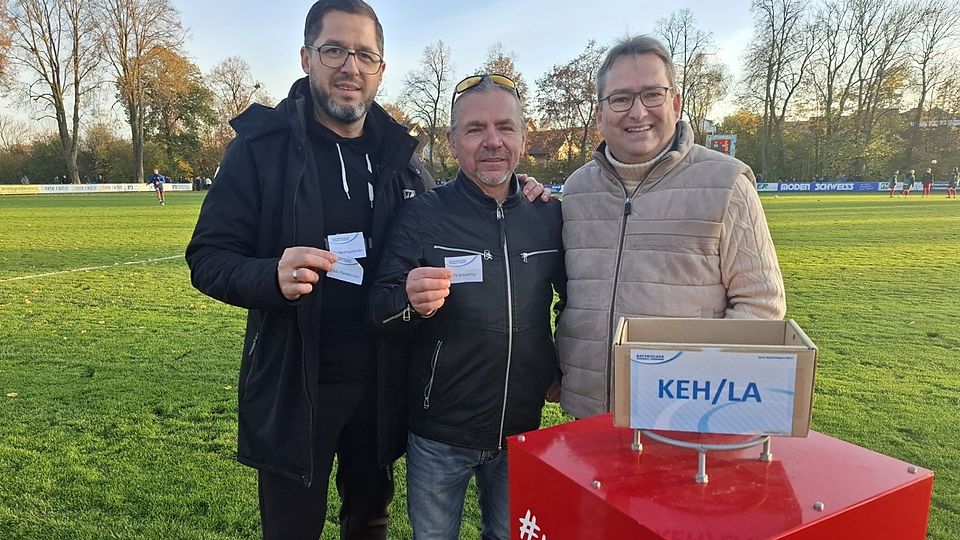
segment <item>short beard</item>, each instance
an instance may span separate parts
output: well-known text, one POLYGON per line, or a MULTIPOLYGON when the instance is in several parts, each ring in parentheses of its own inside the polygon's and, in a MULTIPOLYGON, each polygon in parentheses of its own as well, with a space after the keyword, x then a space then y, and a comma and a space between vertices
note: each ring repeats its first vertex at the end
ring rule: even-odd
POLYGON ((512 176, 514 172, 508 172, 500 177, 490 177, 483 174, 477 173, 478 180, 485 185, 492 187, 496 187, 504 183, 509 180, 512 176))
POLYGON ((353 107, 342 105, 336 102, 328 95, 319 89, 313 88, 313 97, 314 105, 325 113, 328 117, 345 124, 352 124, 362 120, 370 109, 374 99, 372 98, 353 107))

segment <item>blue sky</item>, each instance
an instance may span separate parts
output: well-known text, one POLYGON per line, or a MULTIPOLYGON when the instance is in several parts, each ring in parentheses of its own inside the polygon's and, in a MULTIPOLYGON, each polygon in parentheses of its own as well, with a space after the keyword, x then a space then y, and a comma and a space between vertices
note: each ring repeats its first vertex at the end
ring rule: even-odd
MULTIPOLYGON (((743 47, 751 37, 752 22, 748 0, 668 2, 652 3, 635 0, 558 1, 544 0, 497 0, 482 2, 443 2, 435 0, 368 0, 380 17, 385 32, 385 57, 388 67, 384 80, 387 101, 400 96, 403 76, 416 67, 425 46, 442 38, 450 47, 456 71, 453 81, 473 73, 483 62, 491 45, 501 41, 506 50, 515 53, 518 68, 530 85, 553 65, 566 62, 581 52, 590 38, 604 45, 627 34, 652 33, 656 20, 667 16, 673 11, 689 7, 701 28, 713 32, 718 57, 737 75, 743 47)), ((282 0, 271 2, 248 0, 173 0, 189 33, 186 50, 204 73, 228 56, 240 56, 250 64, 255 77, 263 82, 268 93, 276 100, 285 96, 290 84, 303 74, 298 65, 304 18, 312 2, 282 0)))

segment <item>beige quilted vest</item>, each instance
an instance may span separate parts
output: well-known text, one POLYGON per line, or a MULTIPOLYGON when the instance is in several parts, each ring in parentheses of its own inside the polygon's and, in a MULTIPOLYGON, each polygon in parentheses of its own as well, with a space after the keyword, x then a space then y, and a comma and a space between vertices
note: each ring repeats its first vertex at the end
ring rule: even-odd
POLYGON ((650 172, 630 201, 630 214, 624 219, 627 193, 601 150, 594 154, 594 160, 575 171, 565 183, 563 202, 563 239, 566 252, 567 303, 558 323, 557 342, 563 376, 561 403, 565 411, 579 418, 609 411, 611 332, 621 317, 673 317, 722 318, 728 305, 727 292, 721 280, 720 246, 723 221, 736 179, 742 174, 755 183, 750 167, 735 159, 692 143, 692 134, 686 123, 680 123, 679 143, 650 172))

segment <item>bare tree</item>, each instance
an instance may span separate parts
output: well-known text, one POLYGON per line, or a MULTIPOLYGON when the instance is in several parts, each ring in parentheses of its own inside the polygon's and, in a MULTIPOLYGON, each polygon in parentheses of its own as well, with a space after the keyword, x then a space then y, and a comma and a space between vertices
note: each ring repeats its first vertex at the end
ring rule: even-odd
MULTIPOLYGON (((663 38, 674 62, 677 72, 679 91, 684 98, 681 105, 680 118, 684 117, 688 101, 688 96, 697 99, 692 93, 700 91, 696 84, 702 81, 702 70, 705 64, 702 55, 715 52, 711 33, 704 31, 697 27, 697 23, 690 9, 686 8, 672 13, 666 18, 659 19, 656 23, 656 34, 663 38)), ((688 113, 687 118, 694 124, 688 113)))
POLYGON ((448 102, 452 75, 454 70, 449 47, 441 40, 427 46, 424 50, 419 70, 408 72, 404 79, 404 95, 399 103, 409 112, 410 119, 422 127, 427 137, 426 156, 431 172, 435 174, 446 167, 444 146, 445 142, 444 132, 449 121, 449 107, 448 102))
POLYGON ((508 77, 516 83, 518 91, 522 99, 523 111, 526 116, 527 104, 529 100, 529 88, 523 76, 517 69, 515 64, 516 60, 516 55, 513 51, 508 52, 504 50, 504 46, 500 41, 489 48, 486 62, 479 68, 478 73, 499 74, 508 77))
POLYGON ((960 58, 948 62, 945 68, 946 72, 942 81, 934 95, 931 110, 936 110, 939 112, 938 116, 930 119, 934 121, 948 122, 959 117, 960 117, 960 58))
POLYGON ((811 127, 814 161, 809 169, 818 177, 827 168, 834 169, 838 167, 839 156, 847 146, 837 139, 845 136, 840 132, 845 104, 849 101, 851 89, 848 79, 855 50, 852 31, 852 3, 857 0, 827 0, 815 10, 810 28, 814 38, 821 44, 811 59, 807 89, 807 96, 816 111, 817 118, 812 121, 811 127))
POLYGON ((12 56, 13 64, 29 76, 28 97, 42 105, 46 117, 53 118, 57 125, 59 140, 71 182, 80 183, 77 162, 82 101, 95 87, 94 74, 100 55, 93 33, 94 23, 88 2, 81 0, 14 0, 10 5, 14 32, 12 56))
POLYGON ((11 117, 0 115, 0 148, 8 148, 15 145, 27 143, 33 134, 30 125, 23 121, 15 119, 11 117))
POLYGON ((817 42, 813 38, 813 32, 806 28, 804 20, 806 0, 754 0, 752 8, 754 12, 755 34, 747 50, 747 70, 746 79, 748 91, 763 109, 760 136, 760 167, 765 176, 769 176, 772 150, 776 149, 776 168, 783 169, 783 124, 792 99, 803 80, 805 71, 816 49, 817 42))
POLYGON ((823 111, 827 139, 838 129, 839 120, 844 112, 837 103, 845 103, 849 96, 850 86, 842 84, 845 71, 849 72, 849 62, 854 55, 854 47, 851 30, 851 0, 829 0, 819 8, 814 17, 813 30, 821 41, 821 46, 817 51, 811 65, 812 82, 823 111))
POLYGON ((207 82, 214 94, 217 107, 221 120, 225 123, 241 113, 251 104, 262 97, 262 83, 254 78, 249 63, 237 55, 225 59, 210 70, 206 77, 207 82))
MULTIPOLYGON (((537 82, 538 89, 537 98, 541 126, 563 130, 568 133, 568 143, 577 149, 577 159, 581 162, 586 161, 597 138, 595 119, 598 97, 596 85, 596 72, 606 51, 606 47, 598 46, 595 40, 590 40, 582 53, 567 63, 554 65, 537 82)), ((572 151, 566 155, 569 164, 573 159, 574 155, 572 151)))
POLYGON ((725 65, 712 59, 712 55, 700 54, 691 59, 687 64, 685 78, 689 92, 682 97, 683 106, 695 136, 695 140, 701 144, 705 144, 704 122, 708 117, 713 106, 726 97, 730 82, 731 76, 725 65))
POLYGON ((918 95, 910 138, 907 145, 906 162, 912 162, 927 99, 935 86, 942 82, 949 66, 949 55, 960 33, 960 9, 955 1, 939 0, 927 0, 920 11, 919 31, 910 54, 918 81, 918 95))
POLYGON ((112 66, 121 103, 125 110, 132 137, 134 167, 138 183, 144 179, 143 169, 145 137, 144 133, 146 106, 146 66, 153 61, 151 57, 158 49, 178 50, 183 43, 184 35, 178 12, 170 0, 98 0, 100 35, 106 57, 112 66))
POLYGON ((873 131, 880 113, 889 107, 898 105, 899 99, 896 81, 906 69, 906 46, 918 23, 918 18, 913 6, 893 0, 854 0, 853 5, 853 29, 856 48, 855 57, 855 69, 851 76, 851 87, 855 89, 856 108, 855 113, 857 142, 860 154, 856 173, 862 173, 867 167, 867 148, 873 139, 873 131))

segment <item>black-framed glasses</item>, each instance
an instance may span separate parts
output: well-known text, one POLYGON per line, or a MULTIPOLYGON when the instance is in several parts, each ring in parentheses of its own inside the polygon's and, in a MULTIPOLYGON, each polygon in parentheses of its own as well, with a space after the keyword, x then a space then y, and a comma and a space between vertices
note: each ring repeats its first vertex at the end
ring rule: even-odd
POLYGON ((514 91, 518 98, 522 100, 516 82, 510 78, 506 76, 498 74, 479 74, 477 75, 469 76, 460 81, 455 87, 451 102, 451 111, 458 96, 464 92, 480 84, 486 77, 494 83, 514 91))
POLYGON ((630 110, 634 105, 636 98, 639 97, 642 104, 645 108, 655 108, 661 106, 666 100, 667 95, 671 88, 667 87, 654 87, 635 92, 617 92, 606 96, 600 99, 600 101, 607 101, 609 108, 615 112, 625 112, 630 110))
POLYGON ((333 44, 322 44, 318 46, 305 45, 305 48, 318 52, 319 57, 322 64, 327 67, 334 68, 339 68, 345 65, 349 56, 354 56, 358 71, 365 74, 375 74, 379 72, 383 65, 383 58, 378 54, 368 51, 352 49, 333 44))

